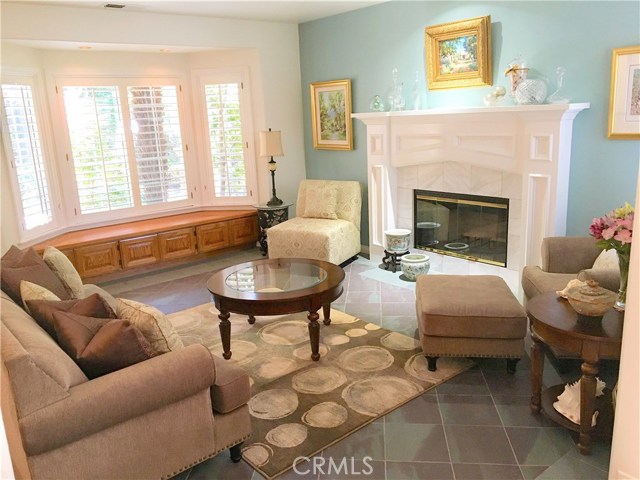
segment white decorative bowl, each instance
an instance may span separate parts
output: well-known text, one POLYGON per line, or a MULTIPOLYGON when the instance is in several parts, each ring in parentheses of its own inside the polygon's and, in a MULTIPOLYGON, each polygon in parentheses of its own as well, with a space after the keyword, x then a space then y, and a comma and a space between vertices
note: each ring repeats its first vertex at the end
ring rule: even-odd
POLYGON ((391 229, 385 231, 386 243, 387 247, 387 251, 391 253, 400 253, 407 252, 409 248, 411 230, 407 229, 391 229))
POLYGON ((427 274, 430 268, 430 264, 429 257, 424 254, 412 253, 400 257, 401 263, 401 268, 404 275, 409 281, 415 281, 418 275, 427 274))

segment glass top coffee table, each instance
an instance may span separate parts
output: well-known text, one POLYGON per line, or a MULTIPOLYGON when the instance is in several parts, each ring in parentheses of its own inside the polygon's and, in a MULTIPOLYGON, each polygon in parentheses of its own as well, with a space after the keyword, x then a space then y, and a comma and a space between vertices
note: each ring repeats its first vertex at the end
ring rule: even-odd
POLYGON ((229 319, 231 313, 235 313, 248 315, 250 324, 255 323, 255 316, 280 315, 308 311, 311 358, 316 362, 319 358, 319 308, 323 308, 323 324, 330 325, 330 306, 343 292, 344 269, 334 264, 319 260, 282 258, 280 259, 266 259, 248 262, 226 268, 214 273, 207 283, 207 287, 211 294, 214 304, 219 311, 220 327, 224 359, 231 359, 230 338, 231 325, 229 319))

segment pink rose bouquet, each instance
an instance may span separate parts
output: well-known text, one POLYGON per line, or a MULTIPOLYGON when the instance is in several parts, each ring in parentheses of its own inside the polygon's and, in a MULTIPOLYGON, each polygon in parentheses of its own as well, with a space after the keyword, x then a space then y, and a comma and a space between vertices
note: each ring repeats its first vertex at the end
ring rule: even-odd
POLYGON ((591 235, 596 238, 598 246, 606 250, 613 248, 620 254, 630 254, 634 216, 634 208, 627 202, 624 206, 614 210, 602 217, 593 219, 592 223, 589 228, 591 235))
POLYGON ((594 218, 589 228, 590 234, 597 240, 596 244, 605 250, 615 249, 617 253, 620 269, 620 286, 618 294, 618 298, 614 307, 619 310, 624 310, 626 301, 626 294, 630 257, 631 246, 633 233, 634 209, 627 201, 624 206, 614 210, 599 218, 594 218))

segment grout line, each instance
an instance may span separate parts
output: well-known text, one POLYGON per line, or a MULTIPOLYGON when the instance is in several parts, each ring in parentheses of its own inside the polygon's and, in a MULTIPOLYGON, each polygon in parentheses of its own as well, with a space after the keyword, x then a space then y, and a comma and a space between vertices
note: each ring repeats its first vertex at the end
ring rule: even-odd
POLYGON ((482 369, 480 371, 489 391, 492 402, 500 420, 505 436, 506 437, 512 452, 515 461, 518 468, 523 479, 526 477, 519 462, 514 448, 505 426, 504 421, 495 401, 495 399, 482 369))

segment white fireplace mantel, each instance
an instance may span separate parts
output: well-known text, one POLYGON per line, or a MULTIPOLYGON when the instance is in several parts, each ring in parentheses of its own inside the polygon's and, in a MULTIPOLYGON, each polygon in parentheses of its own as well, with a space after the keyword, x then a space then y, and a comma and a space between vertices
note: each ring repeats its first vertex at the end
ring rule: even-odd
POLYGON ((525 264, 539 264, 541 243, 544 236, 565 235, 573 120, 579 112, 590 107, 589 103, 558 104, 434 109, 418 111, 357 113, 351 116, 367 126, 367 154, 369 209, 369 249, 371 254, 382 255, 384 248, 384 230, 397 227, 412 228, 413 207, 408 195, 413 188, 505 197, 510 198, 509 247, 507 268, 519 271, 525 264))

